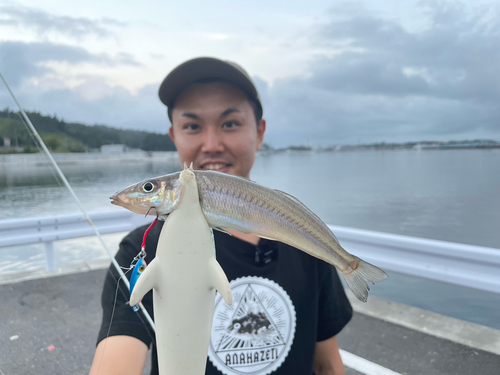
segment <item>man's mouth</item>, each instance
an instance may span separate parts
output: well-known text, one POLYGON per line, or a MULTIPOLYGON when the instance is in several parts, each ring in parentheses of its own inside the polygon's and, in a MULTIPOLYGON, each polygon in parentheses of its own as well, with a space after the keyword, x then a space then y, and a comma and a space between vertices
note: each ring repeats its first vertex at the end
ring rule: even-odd
POLYGON ((219 171, 229 167, 230 166, 229 164, 221 163, 208 163, 201 166, 201 169, 206 170, 212 170, 219 171))

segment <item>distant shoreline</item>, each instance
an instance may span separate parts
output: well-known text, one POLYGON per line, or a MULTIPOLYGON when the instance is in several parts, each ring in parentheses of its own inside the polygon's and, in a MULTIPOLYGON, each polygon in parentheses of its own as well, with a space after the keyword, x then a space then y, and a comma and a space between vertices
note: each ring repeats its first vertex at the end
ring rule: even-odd
MULTIPOLYGON (((52 155, 55 161, 60 165, 92 164, 99 163, 113 163, 154 161, 155 162, 178 160, 178 155, 176 151, 161 151, 155 152, 135 151, 131 152, 109 154, 97 153, 53 153, 52 155)), ((31 166, 44 166, 52 164, 44 154, 39 153, 27 154, 6 154, 0 155, 0 166, 16 166, 20 165, 31 166)))
MULTIPOLYGON (((135 151, 131 152, 106 154, 100 153, 51 153, 55 160, 60 165, 102 164, 109 163, 137 163, 150 161, 155 162, 178 161, 178 155, 177 151, 157 151, 153 152, 141 151, 135 151)), ((257 155, 266 155, 288 153, 295 153, 299 154, 304 153, 345 152, 372 151, 438 151, 472 149, 500 149, 500 144, 496 145, 467 147, 468 146, 449 147, 426 147, 418 148, 396 147, 358 147, 354 146, 334 148, 312 149, 271 149, 258 151, 257 155)), ((27 166, 46 166, 51 164, 47 157, 41 153, 20 153, 16 154, 0 154, 0 167, 27 166)))
POLYGON ((449 146, 427 147, 361 147, 363 146, 358 147, 354 146, 342 147, 338 149, 319 149, 316 151, 323 152, 338 152, 361 151, 398 151, 402 150, 413 151, 431 151, 436 150, 441 151, 446 150, 485 149, 500 149, 500 143, 499 145, 481 146, 449 146))
POLYGON ((320 148, 315 149, 311 148, 294 148, 272 149, 260 151, 261 154, 298 153, 329 152, 335 153, 338 152, 347 152, 370 151, 431 151, 462 150, 467 149, 471 150, 476 149, 500 149, 500 144, 495 145, 471 146, 460 145, 460 146, 415 147, 393 146, 395 147, 365 146, 344 146, 320 148))

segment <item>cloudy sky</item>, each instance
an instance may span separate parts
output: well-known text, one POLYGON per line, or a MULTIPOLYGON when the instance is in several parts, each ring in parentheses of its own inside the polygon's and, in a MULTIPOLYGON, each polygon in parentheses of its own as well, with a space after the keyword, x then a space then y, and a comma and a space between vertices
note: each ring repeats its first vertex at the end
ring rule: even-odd
MULTIPOLYGON (((57 0, 17 1, 0 1, 0 70, 25 109, 58 115, 68 121, 105 124, 118 127, 166 132, 168 124, 165 109, 156 96, 159 84, 170 70, 187 59, 200 56, 212 56, 237 62, 247 70, 255 80, 263 100, 264 115, 268 122, 267 142, 276 147, 307 143, 317 146, 385 141, 452 140, 479 138, 500 139, 500 2, 491 0, 471 1, 328 1, 310 0, 240 1, 236 0, 156 1, 127 2, 110 0, 64 1, 57 0)), ((0 83, 0 107, 16 108, 0 83)))

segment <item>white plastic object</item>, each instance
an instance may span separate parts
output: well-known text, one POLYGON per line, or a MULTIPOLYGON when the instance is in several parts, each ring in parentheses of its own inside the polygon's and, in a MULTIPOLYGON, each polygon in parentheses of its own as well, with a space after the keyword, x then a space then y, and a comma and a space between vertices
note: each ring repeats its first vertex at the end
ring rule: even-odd
POLYGON ((156 331, 156 340, 160 375, 204 375, 205 371, 214 307, 216 288, 228 304, 232 304, 232 294, 226 275, 216 260, 212 233, 201 210, 199 202, 198 191, 195 174, 189 169, 185 169, 180 175, 181 199, 178 206, 168 217, 160 234, 156 256, 138 279, 130 299, 130 306, 135 305, 149 290, 153 288, 153 303, 156 331))

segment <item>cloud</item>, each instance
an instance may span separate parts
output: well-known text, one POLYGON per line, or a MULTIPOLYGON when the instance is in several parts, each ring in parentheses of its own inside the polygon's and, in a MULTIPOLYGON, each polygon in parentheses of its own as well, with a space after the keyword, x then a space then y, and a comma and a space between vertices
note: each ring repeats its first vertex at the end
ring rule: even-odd
POLYGON ((418 31, 411 32, 395 21, 340 5, 331 12, 331 21, 317 29, 311 42, 327 51, 312 61, 306 78, 291 78, 278 80, 272 88, 266 88, 265 112, 269 122, 268 141, 280 145, 297 142, 304 143, 308 140, 315 145, 379 141, 396 141, 417 140, 425 138, 450 139, 473 137, 500 138, 500 49, 493 47, 500 45, 500 18, 491 16, 492 9, 472 14, 459 3, 447 3, 425 2, 423 6, 428 18, 427 27, 418 31), (339 46, 345 47, 339 54, 339 46))
POLYGON ((109 18, 93 19, 82 17, 59 16, 53 15, 38 9, 21 6, 0 6, 0 12, 2 16, 0 19, 0 25, 16 26, 22 28, 33 29, 39 35, 44 35, 50 32, 56 32, 71 37, 79 39, 89 35, 94 35, 100 37, 108 37, 113 35, 112 28, 125 26, 125 23, 109 18))
POLYGON ((114 57, 104 54, 92 54, 83 48, 74 46, 50 43, 4 42, 0 44, 0 68, 5 76, 8 76, 10 84, 15 88, 23 82, 33 77, 41 78, 45 75, 54 71, 45 64, 52 61, 61 62, 65 62, 70 64, 89 63, 113 66, 122 65, 141 66, 129 53, 121 53, 114 57))
POLYGON ((149 53, 149 57, 154 60, 164 60, 166 57, 166 55, 158 53, 149 53))
MULTIPOLYGON (((93 54, 80 47, 49 43, 0 42, 0 70, 24 108, 30 110, 38 110, 44 113, 56 114, 70 121, 92 124, 98 123, 125 128, 139 129, 144 128, 166 131, 166 116, 156 96, 157 87, 145 86, 134 95, 121 86, 113 86, 107 83, 106 77, 94 74, 86 74, 76 73, 68 78, 78 83, 70 88, 66 81, 67 77, 60 77, 57 70, 50 62, 65 63, 70 65, 87 64, 110 66, 140 66, 130 54, 120 53, 115 56, 103 54, 93 54)), ((14 109, 16 108, 13 101, 5 90, 0 90, 0 101, 2 108, 9 106, 14 109)))
MULTIPOLYGON (((56 114, 68 122, 79 122, 87 124, 102 124, 119 128, 145 130, 166 133, 169 125, 165 107, 160 102, 157 95, 158 84, 149 85, 145 86, 135 94, 133 94, 121 87, 113 87, 104 83, 101 77, 88 77, 85 82, 72 89, 64 88, 57 88, 33 95, 37 87, 27 85, 13 92, 25 110, 38 110, 46 114, 56 114), (98 98, 88 93, 100 92, 98 98)), ((1 108, 8 106, 13 110, 17 110, 16 105, 5 90, 0 90, 0 98, 1 108)))
MULTIPOLYGON (((363 142, 393 142, 482 138, 500 139, 500 48, 500 18, 495 7, 472 12, 457 2, 422 2, 421 9, 426 18, 419 29, 410 30, 398 21, 389 19, 346 5, 339 5, 329 12, 329 21, 310 31, 308 40, 316 54, 311 56, 307 71, 302 76, 276 80, 272 85, 254 76, 264 107, 264 115, 268 122, 266 142, 276 147, 310 142, 314 146, 363 142)), ((26 109, 39 110, 45 113, 55 113, 69 121, 105 124, 125 128, 165 131, 168 124, 164 108, 157 98, 159 82, 146 86, 134 95, 122 87, 108 84, 105 77, 95 74, 75 77, 76 84, 71 88, 58 78, 48 61, 63 61, 71 64, 138 65, 132 55, 123 54, 113 56, 92 54, 82 48, 55 44, 10 42, 0 44, 0 67, 12 85, 17 85, 16 91, 26 109), (43 91, 33 83, 33 78, 51 80, 49 88, 43 91)), ((0 101, 5 102, 5 92, 0 91, 0 101)))
POLYGON ((165 108, 159 101, 157 95, 158 85, 148 85, 142 88, 138 93, 134 94, 120 87, 111 87, 105 84, 97 77, 93 81, 89 80, 72 90, 67 89, 53 90, 33 100, 28 94, 22 99, 28 108, 44 108, 49 113, 56 113, 68 121, 78 121, 89 124, 103 124, 128 129, 153 130, 164 133, 168 130, 168 121, 165 108), (103 90, 104 85, 107 93, 97 98, 85 98, 85 91, 103 90))
POLYGON ((350 19, 329 24, 320 31, 318 39, 326 44, 349 38, 350 47, 362 52, 347 52, 328 61, 320 61, 314 70, 319 71, 320 83, 329 84, 331 88, 356 92, 361 94, 374 93, 385 95, 421 95, 460 99, 496 100, 500 95, 500 80, 499 72, 500 50, 492 47, 500 42, 500 21, 489 21, 488 14, 479 14, 471 17, 459 3, 450 3, 446 5, 427 1, 427 13, 430 19, 430 27, 422 32, 412 34, 395 22, 369 16, 357 17, 353 15, 350 19), (326 82, 321 78, 327 78, 326 82))
MULTIPOLYGON (((121 52, 117 54, 117 55, 114 59, 112 58, 106 58, 108 64, 123 65, 129 65, 138 67, 142 65, 136 60, 132 54, 125 52, 121 52)), ((101 57, 102 59, 102 54, 101 57)))

